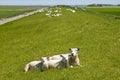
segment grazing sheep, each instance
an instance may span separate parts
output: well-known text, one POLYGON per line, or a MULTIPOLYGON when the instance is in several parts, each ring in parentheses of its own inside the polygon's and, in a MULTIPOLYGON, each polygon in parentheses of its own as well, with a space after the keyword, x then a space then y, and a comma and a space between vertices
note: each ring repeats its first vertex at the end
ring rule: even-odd
POLYGON ((57 10, 53 11, 57 13, 59 11, 57 10))
POLYGON ((76 11, 72 9, 65 9, 74 13, 76 12, 76 11))

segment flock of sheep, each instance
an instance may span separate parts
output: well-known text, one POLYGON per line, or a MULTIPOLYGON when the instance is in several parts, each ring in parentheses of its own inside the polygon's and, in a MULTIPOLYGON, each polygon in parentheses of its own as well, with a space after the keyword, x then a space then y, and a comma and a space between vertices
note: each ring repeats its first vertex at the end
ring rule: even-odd
MULTIPOLYGON (((53 17, 60 16, 62 15, 61 11, 62 13, 62 9, 60 7, 56 7, 54 8, 49 8, 47 9, 47 13, 45 15, 49 17, 53 17)), ((73 9, 69 8, 67 9, 65 9, 74 13, 77 12, 73 9)))
POLYGON ((70 48, 69 51, 70 49, 71 53, 63 54, 54 55, 52 56, 42 57, 40 61, 32 61, 25 65, 24 69, 25 73, 30 69, 33 68, 37 69, 41 71, 43 71, 53 68, 63 69, 71 67, 69 68, 71 68, 76 65, 79 66, 80 66, 80 61, 78 55, 78 51, 81 49, 77 48, 70 48))
MULTIPOLYGON (((40 9, 30 12, 29 12, 22 14, 12 17, 3 19, 0 20, 0 25, 5 24, 5 23, 13 21, 27 16, 35 14, 40 12, 44 12, 47 11, 47 13, 45 15, 49 17, 54 17, 61 16, 62 15, 61 11, 62 13, 62 9, 59 7, 56 7, 52 8, 46 8, 40 9)), ((73 9, 69 8, 65 10, 70 11, 74 13, 77 12, 73 9)))
POLYGON ((61 8, 57 7, 53 8, 50 8, 48 9, 46 14, 45 15, 49 17, 61 16, 62 15, 61 12, 61 8))

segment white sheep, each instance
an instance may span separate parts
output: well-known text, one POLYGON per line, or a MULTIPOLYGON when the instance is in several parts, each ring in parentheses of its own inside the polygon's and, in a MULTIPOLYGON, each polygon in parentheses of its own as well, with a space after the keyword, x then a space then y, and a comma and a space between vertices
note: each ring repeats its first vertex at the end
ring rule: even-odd
MULTIPOLYGON (((59 54, 61 55, 68 59, 69 63, 69 67, 70 65, 71 67, 75 65, 81 66, 80 65, 80 61, 78 55, 78 51, 81 49, 77 48, 70 48, 69 51, 70 49, 71 53, 63 54, 59 54)), ((52 55, 54 56, 50 56, 49 59, 52 60, 61 60, 63 58, 58 55, 52 55)), ((47 57, 42 57, 42 60, 47 60, 47 57)))
POLYGON ((65 9, 74 13, 76 12, 76 11, 72 9, 65 9))
POLYGON ((39 70, 42 71, 48 68, 47 67, 46 64, 44 67, 44 61, 33 61, 29 62, 29 63, 25 65, 24 69, 25 73, 30 69, 34 68, 39 70))
POLYGON ((69 62, 67 57, 66 59, 63 55, 59 55, 62 59, 55 60, 51 60, 50 57, 47 57, 47 60, 44 61, 44 67, 47 67, 47 69, 53 68, 57 68, 61 69, 66 68, 69 66, 69 62))

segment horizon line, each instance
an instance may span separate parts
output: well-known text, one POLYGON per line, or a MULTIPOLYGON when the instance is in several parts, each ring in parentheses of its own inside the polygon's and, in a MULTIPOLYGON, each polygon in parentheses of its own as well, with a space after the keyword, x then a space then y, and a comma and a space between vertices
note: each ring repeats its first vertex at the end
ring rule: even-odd
MULTIPOLYGON (((32 5, 26 4, 21 5, 13 4, 0 4, 0 6, 51 6, 64 5, 75 5, 86 6, 91 4, 30 4, 32 5)), ((120 5, 118 4, 111 4, 107 3, 110 5, 120 5)), ((101 4, 99 3, 91 3, 94 4, 101 4)))

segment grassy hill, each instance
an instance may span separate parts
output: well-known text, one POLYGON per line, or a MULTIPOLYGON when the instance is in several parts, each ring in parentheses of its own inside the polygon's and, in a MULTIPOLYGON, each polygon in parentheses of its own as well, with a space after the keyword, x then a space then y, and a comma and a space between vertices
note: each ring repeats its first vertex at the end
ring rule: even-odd
POLYGON ((62 7, 62 11, 61 13, 62 15, 58 17, 49 17, 44 15, 48 12, 46 12, 38 13, 34 15, 20 19, 21 20, 14 21, 0 26, 0 70, 0 80, 54 80, 119 80, 120 78, 120 45, 120 21, 113 18, 109 18, 105 16, 99 14, 99 15, 94 14, 81 11, 80 9, 77 9, 75 13, 69 12, 71 11, 66 10, 66 7, 62 7), (23 71, 24 66, 29 62, 35 60, 40 60, 40 57, 45 56, 63 53, 68 53, 69 51, 68 49, 72 47, 77 47, 82 49, 79 51, 79 55, 82 67, 77 66, 73 68, 69 68, 65 70, 52 69, 47 71, 41 72, 40 72, 36 70, 30 70, 26 75, 23 71))

